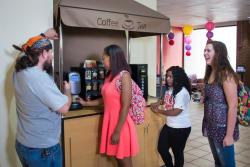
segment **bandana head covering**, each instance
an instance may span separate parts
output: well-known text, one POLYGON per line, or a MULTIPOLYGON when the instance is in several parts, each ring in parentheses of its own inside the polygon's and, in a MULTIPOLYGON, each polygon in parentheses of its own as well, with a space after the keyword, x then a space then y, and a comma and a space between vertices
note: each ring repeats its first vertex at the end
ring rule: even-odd
POLYGON ((37 36, 30 38, 23 46, 22 44, 22 49, 25 53, 26 52, 28 47, 32 50, 39 49, 52 49, 52 45, 49 39, 46 38, 40 35, 38 36, 37 36))

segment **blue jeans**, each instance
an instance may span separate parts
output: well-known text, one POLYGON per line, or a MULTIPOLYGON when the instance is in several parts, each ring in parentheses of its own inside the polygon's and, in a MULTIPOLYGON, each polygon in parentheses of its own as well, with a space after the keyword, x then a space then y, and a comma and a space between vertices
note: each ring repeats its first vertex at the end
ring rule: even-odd
POLYGON ((209 138, 208 139, 209 143, 215 162, 215 166, 218 167, 235 167, 235 158, 234 145, 232 145, 224 147, 219 143, 215 142, 213 139, 209 138))
POLYGON ((16 150, 23 167, 62 167, 62 154, 60 144, 57 144, 51 147, 47 148, 30 148, 23 145, 16 140, 16 146, 15 144, 16 150))

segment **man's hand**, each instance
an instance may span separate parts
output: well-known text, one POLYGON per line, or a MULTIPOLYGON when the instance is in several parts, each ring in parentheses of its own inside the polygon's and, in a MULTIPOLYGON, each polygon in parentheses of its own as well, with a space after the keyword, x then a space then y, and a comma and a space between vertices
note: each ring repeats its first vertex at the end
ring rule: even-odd
POLYGON ((71 95, 71 86, 69 82, 65 81, 63 82, 64 90, 64 94, 69 95, 71 95))
POLYGON ((51 28, 49 29, 44 33, 45 37, 51 40, 59 39, 59 37, 56 31, 54 30, 56 29, 51 28))

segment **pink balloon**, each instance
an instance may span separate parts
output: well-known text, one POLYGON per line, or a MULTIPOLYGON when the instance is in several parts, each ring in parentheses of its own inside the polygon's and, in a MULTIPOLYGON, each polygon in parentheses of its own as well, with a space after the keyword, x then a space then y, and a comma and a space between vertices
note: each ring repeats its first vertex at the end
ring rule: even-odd
POLYGON ((213 30, 215 26, 213 22, 210 21, 206 23, 205 27, 208 31, 212 31, 213 30))
POLYGON ((184 39, 184 41, 186 44, 190 44, 192 41, 190 36, 186 36, 184 39))

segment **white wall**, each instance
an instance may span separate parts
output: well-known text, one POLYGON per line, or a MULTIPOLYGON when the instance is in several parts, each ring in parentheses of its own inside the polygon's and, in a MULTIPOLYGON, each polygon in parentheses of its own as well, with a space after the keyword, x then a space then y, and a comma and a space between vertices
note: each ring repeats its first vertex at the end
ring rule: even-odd
MULTIPOLYGON (((184 68, 188 75, 195 74, 196 74, 198 78, 203 78, 205 74, 205 65, 206 67, 204 56, 204 50, 206 43, 207 39, 206 35, 207 31, 206 29, 200 29, 198 30, 194 30, 191 35, 192 40, 191 47, 192 45, 191 53, 192 55, 188 57, 189 56, 184 56, 184 68), (194 67, 195 64, 195 69, 194 67)), ((214 37, 211 39, 216 40, 225 43, 228 52, 228 56, 230 63, 234 70, 236 69, 236 46, 237 27, 235 26, 232 26, 228 27, 220 27, 213 29, 214 37)))
MULTIPOLYGON (((130 63, 133 64, 148 64, 148 92, 150 96, 156 96, 156 64, 157 44, 156 37, 142 37, 144 38, 131 39, 131 52, 130 63)), ((157 0, 134 0, 154 10, 158 9, 157 8, 157 0)))
POLYGON ((15 141, 16 123, 16 116, 14 94, 12 86, 12 74, 14 70, 14 63, 17 56, 18 52, 13 49, 12 44, 20 45, 26 41, 29 37, 40 34, 53 25, 53 0, 0 0, 0 44, 0 104, 1 108, 0 117, 0 167, 17 167, 21 166, 17 157, 14 146, 15 141))

